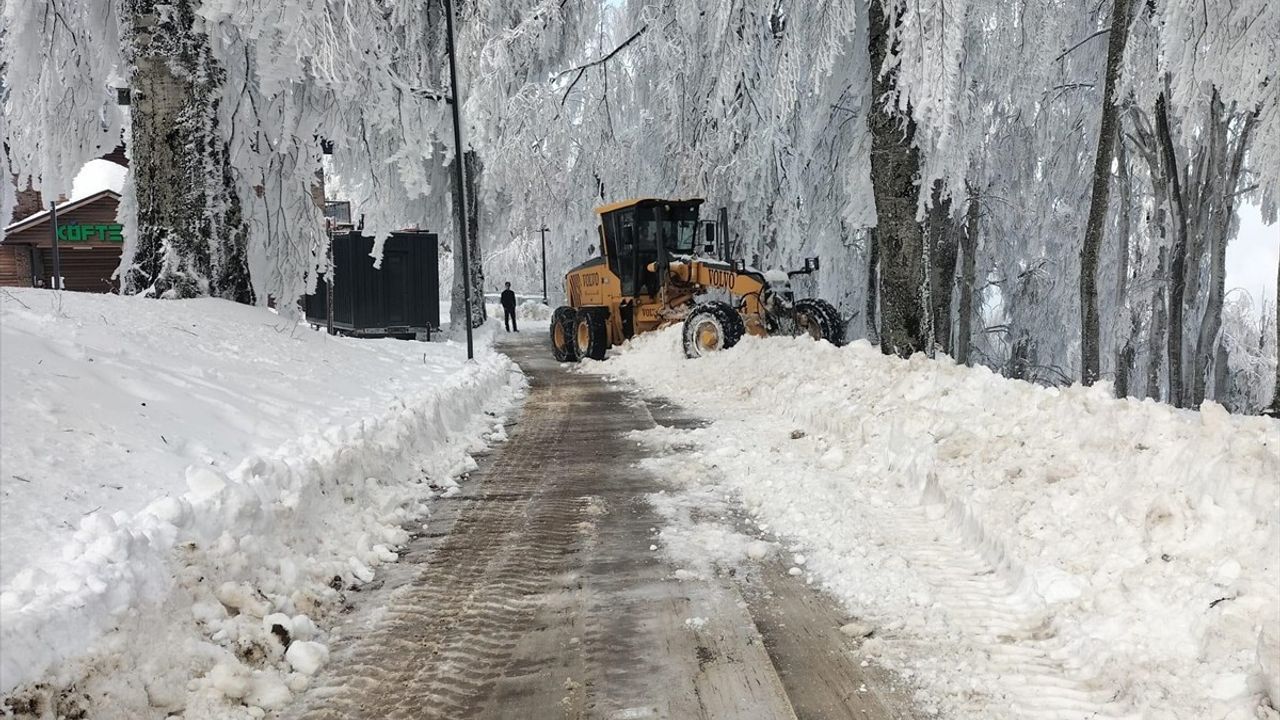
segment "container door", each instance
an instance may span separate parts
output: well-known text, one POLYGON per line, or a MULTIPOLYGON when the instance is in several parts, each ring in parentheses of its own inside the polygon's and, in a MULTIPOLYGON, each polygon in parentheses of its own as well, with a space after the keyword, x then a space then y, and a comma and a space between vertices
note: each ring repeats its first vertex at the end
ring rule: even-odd
POLYGON ((383 256, 380 279, 384 289, 384 326, 406 326, 410 325, 411 288, 408 253, 401 249, 396 250, 386 249, 383 256))
POLYGON ((439 257, 438 259, 439 237, 435 234, 426 234, 424 243, 419 243, 419 264, 416 275, 424 285, 419 288, 420 297, 425 309, 426 324, 435 329, 440 328, 439 257))

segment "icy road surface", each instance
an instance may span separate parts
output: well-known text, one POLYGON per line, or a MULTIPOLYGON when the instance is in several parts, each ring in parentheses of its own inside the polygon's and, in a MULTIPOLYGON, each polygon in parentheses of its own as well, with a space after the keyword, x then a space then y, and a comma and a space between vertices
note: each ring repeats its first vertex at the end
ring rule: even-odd
POLYGON ((504 347, 530 377, 530 394, 509 439, 480 468, 405 552, 401 565, 336 634, 331 662, 288 716, 302 718, 666 718, 855 718, 866 720, 912 717, 893 688, 897 682, 858 655, 859 636, 839 631, 848 619, 775 560, 695 569, 681 565, 663 548, 665 523, 647 497, 667 491, 664 482, 638 465, 650 453, 629 434, 680 421, 598 378, 570 371, 552 362, 541 327, 504 347))

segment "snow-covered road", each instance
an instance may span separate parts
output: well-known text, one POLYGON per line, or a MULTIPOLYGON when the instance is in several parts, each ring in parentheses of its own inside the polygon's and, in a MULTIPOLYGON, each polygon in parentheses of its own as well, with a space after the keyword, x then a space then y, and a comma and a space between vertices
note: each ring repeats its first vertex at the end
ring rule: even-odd
POLYGON ((874 631, 861 650, 916 683, 919 707, 956 719, 1121 717, 1187 719, 1272 717, 1280 689, 1280 424, 1268 419, 1230 416, 1213 404, 1193 413, 1148 402, 1114 400, 1106 388, 1045 389, 939 360, 887 358, 863 342, 841 349, 803 339, 747 339, 735 349, 691 362, 682 358, 678 328, 643 336, 585 371, 625 377, 715 422, 701 429, 651 429, 634 435, 655 452, 646 465, 685 488, 654 499, 665 515, 685 518, 662 536, 668 551, 690 563, 733 563, 746 556, 785 551, 794 573, 829 590, 874 631), (749 532, 718 517, 740 503, 754 517, 749 532))

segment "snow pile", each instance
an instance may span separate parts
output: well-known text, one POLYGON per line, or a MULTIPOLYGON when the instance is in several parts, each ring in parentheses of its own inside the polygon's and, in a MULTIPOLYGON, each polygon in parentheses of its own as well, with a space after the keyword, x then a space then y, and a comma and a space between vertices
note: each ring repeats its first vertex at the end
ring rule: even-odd
POLYGON ((675 573, 679 579, 708 579, 715 576, 715 567, 738 567, 749 559, 761 560, 773 554, 775 545, 746 535, 734 527, 732 515, 736 504, 733 498, 714 486, 700 483, 704 468, 697 465, 685 466, 669 461, 671 448, 665 446, 665 433, 633 432, 636 439, 651 446, 659 459, 645 459, 640 465, 655 469, 660 476, 673 481, 685 491, 678 494, 658 493, 649 496, 650 503, 667 522, 658 533, 663 551, 681 566, 675 573))
POLYGON ((541 302, 541 300, 526 300, 517 306, 516 312, 519 319, 524 320, 543 322, 550 322, 554 309, 550 306, 541 302))
POLYGON ((375 566, 396 559, 395 548, 408 540, 405 524, 425 514, 430 497, 456 488, 455 477, 475 466, 468 451, 504 437, 501 414, 522 391, 523 381, 508 359, 483 348, 471 364, 458 344, 338 339, 288 323, 269 311, 216 300, 166 301, 29 290, 0 292, 0 433, 3 437, 0 520, 0 692, 20 700, 71 686, 93 697, 95 711, 139 717, 184 711, 186 717, 234 717, 283 705, 323 664, 328 654, 317 626, 346 604, 346 593, 373 579, 375 566))
MULTIPOLYGON (((549 322, 555 309, 548 305, 543 304, 540 299, 524 299, 520 301, 516 308, 517 323, 530 322, 531 326, 538 323, 540 330, 545 330, 540 324, 549 322)), ((500 304, 495 303, 488 306, 489 316, 500 324, 503 317, 503 310, 500 304)))
MULTIPOLYGON (((842 349, 800 338, 746 339, 735 349, 690 362, 682 358, 679 327, 639 337, 605 363, 585 365, 587 371, 627 377, 716 421, 702 430, 654 429, 640 438, 666 451, 649 464, 688 492, 688 505, 700 509, 714 493, 732 493, 751 514, 758 534, 806 557, 791 572, 821 583, 879 630, 863 646, 919 686, 920 709, 963 718, 1061 717, 1230 718, 1274 717, 1280 701, 1280 424, 1265 418, 1231 416, 1210 402, 1197 412, 1112 397, 1108 387, 1047 389, 939 360, 890 358, 863 342, 842 349)), ((722 532, 714 525, 671 538, 706 542, 710 555, 724 555, 722 532)), ((728 556, 740 555, 741 541, 730 540, 728 556)))

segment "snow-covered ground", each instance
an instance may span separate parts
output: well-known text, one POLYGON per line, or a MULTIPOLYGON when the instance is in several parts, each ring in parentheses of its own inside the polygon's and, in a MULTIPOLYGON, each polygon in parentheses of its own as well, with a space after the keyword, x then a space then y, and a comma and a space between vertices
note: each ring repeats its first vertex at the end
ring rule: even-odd
POLYGON ((468 453, 489 440, 503 439, 502 416, 522 391, 523 380, 509 360, 489 349, 489 330, 481 330, 474 364, 459 344, 332 338, 263 310, 217 300, 169 301, 36 290, 4 290, 0 295, 0 692, 19 700, 75 683, 76 692, 93 698, 95 717, 157 717, 185 708, 185 717, 236 717, 286 703, 323 661, 325 620, 342 607, 344 590, 370 581, 377 565, 395 558, 394 548, 408 538, 403 526, 427 512, 430 497, 455 487, 454 477, 475 465, 468 453), (30 682, 53 681, 32 695, 30 682))
POLYGON ((920 710, 963 719, 1120 717, 1181 720, 1277 718, 1280 701, 1280 423, 1266 418, 1230 416, 1213 403, 1194 413, 1147 401, 1115 400, 1108 387, 1047 389, 941 360, 888 358, 862 341, 842 349, 804 339, 746 339, 732 350, 689 362, 681 353, 679 327, 638 337, 603 363, 585 363, 585 371, 628 378, 714 422, 698 430, 659 428, 636 436, 659 451, 649 466, 672 481, 673 491, 653 499, 659 511, 683 520, 664 531, 663 545, 693 573, 707 572, 707 558, 729 564, 780 552, 794 574, 820 584, 846 604, 869 661, 884 663, 916 686, 920 710), (745 507, 751 521, 733 522, 733 507, 745 507))

